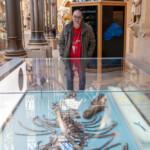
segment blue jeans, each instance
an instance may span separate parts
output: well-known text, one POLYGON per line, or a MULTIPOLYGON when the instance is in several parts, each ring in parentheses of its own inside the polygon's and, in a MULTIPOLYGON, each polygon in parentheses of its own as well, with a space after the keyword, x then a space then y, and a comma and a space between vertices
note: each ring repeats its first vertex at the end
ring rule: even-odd
MULTIPOLYGON (((73 72, 74 69, 73 68, 74 66, 71 65, 71 61, 69 61, 71 60, 67 61, 66 70, 66 78, 67 86, 67 90, 74 90, 73 79, 74 81, 74 70, 73 72)), ((76 70, 78 74, 79 80, 79 90, 84 90, 85 88, 85 84, 86 80, 85 75, 85 69, 81 67, 81 64, 77 64, 75 67, 76 67, 76 70)))

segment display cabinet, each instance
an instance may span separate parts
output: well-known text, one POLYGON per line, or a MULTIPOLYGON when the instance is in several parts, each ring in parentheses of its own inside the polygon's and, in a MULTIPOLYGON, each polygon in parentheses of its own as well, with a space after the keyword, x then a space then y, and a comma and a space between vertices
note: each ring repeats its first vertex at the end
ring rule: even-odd
POLYGON ((104 57, 102 58, 111 57, 125 57, 126 45, 126 15, 127 3, 123 1, 94 1, 88 2, 90 1, 86 2, 72 2, 70 6, 71 6, 71 12, 72 12, 77 9, 80 9, 83 13, 83 19, 86 23, 90 24, 93 28, 94 33, 96 38, 96 41, 97 45, 94 52, 93 57, 104 57))
MULTIPOLYGON (((149 150, 150 146, 150 75, 148 75, 128 61, 122 58, 120 60, 123 69, 119 70, 100 72, 100 70, 92 73, 87 71, 87 65, 90 65, 92 59, 35 59, 29 58, 25 59, 21 58, 15 58, 0 67, 0 145, 0 149, 4 150, 8 150, 47 149, 55 149, 68 150, 81 149, 85 150, 90 149, 112 149, 116 150, 120 149, 143 150, 149 150)), ((115 61, 116 58, 105 59, 105 63, 101 64, 100 68, 106 68, 106 66, 102 67, 102 65, 110 65, 109 59, 115 61)), ((100 58, 97 58, 96 61, 104 61, 100 58)), ((113 66, 112 63, 109 68, 113 66)))

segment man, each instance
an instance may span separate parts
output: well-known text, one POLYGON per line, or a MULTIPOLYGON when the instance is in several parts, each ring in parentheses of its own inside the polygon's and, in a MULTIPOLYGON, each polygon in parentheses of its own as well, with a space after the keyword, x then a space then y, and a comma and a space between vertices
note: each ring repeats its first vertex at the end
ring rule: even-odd
POLYGON ((95 37, 91 26, 85 23, 84 24, 82 13, 80 10, 75 10, 73 13, 72 20, 71 22, 64 26, 58 42, 59 48, 59 52, 61 57, 66 58, 78 58, 82 57, 83 58, 87 57, 91 57, 94 51, 96 44, 95 37))
POLYGON ((51 31, 54 37, 55 40, 56 38, 56 30, 55 25, 52 25, 52 27, 51 31))
MULTIPOLYGON (((63 29, 58 43, 59 45, 59 52, 61 57, 66 58, 82 58, 91 57, 94 51, 96 43, 95 38, 92 27, 84 22, 82 19, 83 19, 82 13, 80 10, 76 10, 73 12, 73 16, 72 20, 69 24, 65 25, 63 29)), ((86 65, 84 60, 76 59, 72 59, 68 60, 64 60, 66 71, 67 90, 74 90, 74 87, 77 82, 78 81, 78 89, 80 90, 84 90, 85 88, 85 69, 86 65), (76 83, 74 82, 75 80, 76 82, 76 83)))

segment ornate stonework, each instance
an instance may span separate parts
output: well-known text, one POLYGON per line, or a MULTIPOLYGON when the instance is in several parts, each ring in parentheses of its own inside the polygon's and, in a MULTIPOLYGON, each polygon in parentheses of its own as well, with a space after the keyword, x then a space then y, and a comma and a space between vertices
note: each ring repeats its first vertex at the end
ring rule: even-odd
POLYGON ((64 1, 60 1, 62 2, 58 4, 59 8, 58 6, 58 32, 60 33, 63 27, 68 21, 70 18, 70 6, 69 8, 71 0, 62 0, 64 1))
POLYGON ((131 14, 131 22, 129 24, 130 27, 134 32, 135 37, 138 37, 140 29, 140 24, 141 10, 142 0, 131 0, 132 5, 131 14))
POLYGON ((24 1, 24 7, 23 5, 24 13, 24 24, 26 27, 26 29, 30 29, 31 24, 30 26, 31 21, 30 18, 31 20, 30 13, 30 4, 29 0, 25 0, 27 1, 24 1))
POLYGON ((128 11, 127 13, 131 12, 131 14, 129 14, 128 15, 128 19, 130 15, 131 15, 131 21, 129 24, 128 28, 129 28, 127 36, 127 51, 126 49, 127 55, 129 55, 143 61, 144 62, 148 64, 150 64, 150 58, 149 60, 150 52, 150 48, 149 50, 150 44, 150 35, 149 37, 150 29, 150 0, 136 0, 130 1, 132 0, 128 1, 128 11), (140 8, 137 8, 138 10, 136 13, 135 10, 133 15, 133 11, 133 6, 134 8, 137 2, 140 8), (136 3, 132 4, 134 3, 130 3, 134 1, 136 3), (129 10, 130 6, 132 6, 131 11, 130 8, 129 10))

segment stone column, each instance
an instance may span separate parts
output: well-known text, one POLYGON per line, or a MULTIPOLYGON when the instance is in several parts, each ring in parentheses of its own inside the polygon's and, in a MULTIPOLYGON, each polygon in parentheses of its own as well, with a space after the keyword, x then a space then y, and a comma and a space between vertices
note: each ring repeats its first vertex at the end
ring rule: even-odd
POLYGON ((21 25, 22 25, 21 20, 21 15, 20 11, 17 10, 20 10, 20 0, 15 0, 15 7, 16 5, 15 10, 15 14, 16 18, 15 23, 16 23, 16 27, 17 31, 16 29, 17 37, 17 42, 18 48, 19 50, 23 50, 22 37, 22 32, 21 28, 22 30, 21 25))
POLYGON ((34 0, 34 15, 35 29, 35 39, 39 39, 39 33, 38 35, 39 27, 39 18, 38 5, 38 0, 34 0))
POLYGON ((51 33, 51 25, 52 27, 51 20, 51 0, 49 0, 49 36, 51 33))
POLYGON ((31 41, 31 43, 33 39, 34 41, 35 34, 34 30, 35 31, 34 18, 34 8, 33 10, 34 6, 33 0, 30 0, 30 10, 31 14, 30 12, 31 16, 30 14, 31 18, 31 38, 29 42, 31 41))
POLYGON ((52 0, 52 24, 55 24, 56 28, 57 26, 57 0, 52 0))
POLYGON ((55 17, 55 22, 54 20, 56 28, 57 31, 57 0, 55 0, 55 7, 54 5, 55 9, 54 8, 55 12, 54 11, 55 15, 54 13, 55 17))
POLYGON ((46 35, 48 38, 48 10, 47 12, 48 9, 47 0, 45 0, 45 15, 46 27, 46 35))
POLYGON ((40 38, 41 40, 46 42, 44 35, 44 4, 43 0, 39 0, 39 13, 40 11, 39 16, 39 30, 40 38))
POLYGON ((54 8, 55 0, 52 0, 52 24, 54 24, 54 8))
POLYGON ((8 48, 5 52, 4 58, 9 60, 15 57, 26 57, 26 53, 23 48, 22 41, 21 24, 20 6, 20 0, 5 0, 6 4, 6 12, 7 28, 7 34, 8 44, 8 48))
POLYGON ((43 30, 45 34, 45 2, 43 0, 43 30))
POLYGON ((44 27, 45 29, 44 20, 45 21, 47 25, 46 28, 48 31, 48 17, 47 10, 48 0, 30 0, 31 4, 31 20, 32 26, 31 24, 32 30, 32 35, 28 45, 28 53, 29 57, 36 58, 45 58, 52 57, 52 50, 50 46, 48 44, 49 41, 47 42, 44 36, 44 27), (44 6, 45 8, 45 15, 44 12, 44 6), (45 20, 44 19, 44 17, 46 17, 45 20))
POLYGON ((17 46, 17 37, 16 32, 15 21, 15 17, 14 4, 15 0, 11 0, 11 1, 9 0, 4 1, 6 2, 6 18, 7 24, 6 22, 7 26, 7 30, 8 48, 10 51, 14 51, 18 49, 17 46))
POLYGON ((31 38, 29 42, 29 45, 40 44, 47 44, 45 39, 44 37, 43 22, 43 4, 42 0, 30 0, 31 4, 31 25, 32 23, 31 27, 32 33, 31 38))

